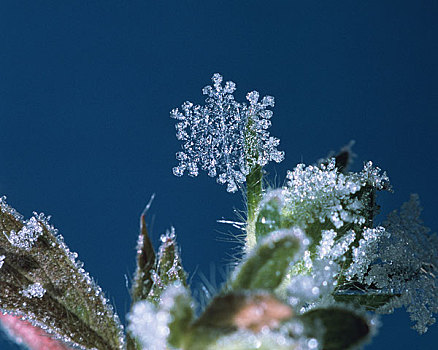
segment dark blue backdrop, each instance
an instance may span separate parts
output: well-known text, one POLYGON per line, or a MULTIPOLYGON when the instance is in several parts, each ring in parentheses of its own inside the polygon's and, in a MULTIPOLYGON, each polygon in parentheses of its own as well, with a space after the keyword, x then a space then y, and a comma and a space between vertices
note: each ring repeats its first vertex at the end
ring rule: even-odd
MULTIPOLYGON (((216 71, 238 84, 237 96, 242 100, 246 92, 254 89, 276 96, 272 133, 281 139, 281 149, 286 151, 286 161, 269 169, 279 184, 298 161, 311 163, 352 139, 356 139, 357 169, 368 159, 387 170, 396 192, 382 195, 380 202, 385 213, 400 206, 412 192, 418 193, 424 206, 424 220, 435 231, 438 227, 436 211, 437 137, 438 2, 434 1, 258 1, 33 1, 1 0, 0 10, 0 192, 8 196, 10 204, 29 217, 34 209, 49 214, 73 251, 77 251, 81 260, 114 302, 123 319, 129 303, 125 279, 134 270, 134 253, 139 215, 152 193, 157 194, 149 219, 155 244, 163 231, 172 224, 176 227, 185 267, 193 275, 193 286, 199 286, 201 273, 211 280, 210 272, 230 261, 233 245, 220 240, 232 229, 215 221, 221 218, 235 219, 233 208, 244 209, 240 194, 229 194, 204 173, 196 179, 174 177, 171 170, 179 144, 174 136, 173 120, 168 117, 169 111, 187 99, 202 103, 201 89, 216 71)), ((437 339, 437 325, 421 338, 411 329, 407 313, 399 312, 383 318, 384 326, 370 349, 430 349, 437 339)), ((2 338, 0 349, 16 349, 2 338)))

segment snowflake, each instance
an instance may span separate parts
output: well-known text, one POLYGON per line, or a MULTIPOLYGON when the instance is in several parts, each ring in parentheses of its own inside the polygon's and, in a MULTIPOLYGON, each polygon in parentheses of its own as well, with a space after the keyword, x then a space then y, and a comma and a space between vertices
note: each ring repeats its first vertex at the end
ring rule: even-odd
POLYGON ((171 111, 170 116, 176 120, 176 138, 182 142, 182 151, 175 153, 180 164, 172 169, 175 176, 182 176, 186 170, 189 176, 197 176, 200 168, 208 173, 210 177, 218 177, 217 182, 223 184, 227 183, 227 192, 234 192, 238 189, 238 185, 244 183, 247 175, 257 165, 264 166, 270 161, 281 162, 284 158, 284 152, 276 150, 280 140, 271 136, 267 130, 271 124, 272 111, 266 108, 274 106, 274 98, 266 95, 259 103, 259 92, 253 91, 246 95, 249 104, 236 102, 233 95, 237 85, 229 80, 222 87, 222 76, 217 73, 212 76, 213 86, 207 86, 203 88, 203 94, 208 96, 203 107, 187 101, 182 106, 181 111, 177 108, 171 111))

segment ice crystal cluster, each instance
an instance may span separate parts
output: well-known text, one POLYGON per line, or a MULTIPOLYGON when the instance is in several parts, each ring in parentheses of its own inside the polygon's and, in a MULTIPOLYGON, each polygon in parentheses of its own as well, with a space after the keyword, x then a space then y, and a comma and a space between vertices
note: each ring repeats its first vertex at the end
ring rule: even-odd
POLYGON ((182 141, 182 150, 175 155, 180 164, 172 169, 175 176, 182 176, 186 170, 190 176, 197 176, 200 168, 208 173, 210 177, 218 176, 217 181, 222 184, 227 183, 227 192, 234 192, 238 189, 238 185, 245 182, 245 178, 256 165, 265 166, 269 161, 282 162, 285 153, 277 150, 279 139, 272 137, 267 129, 271 126, 271 119, 273 112, 266 108, 274 106, 274 97, 265 95, 259 102, 259 93, 255 91, 249 92, 246 97, 249 103, 240 103, 235 100, 233 94, 236 88, 236 84, 228 80, 222 87, 222 75, 215 73, 212 78, 213 86, 207 86, 203 88, 203 94, 207 96, 205 106, 195 105, 188 101, 183 104, 180 111, 177 107, 171 111, 170 116, 176 120, 177 139, 182 141))
POLYGON ((26 250, 30 250, 34 243, 42 233, 42 228, 34 216, 24 223, 24 225, 17 233, 13 230, 9 232, 9 234, 4 233, 11 244, 15 246, 26 250))
POLYGON ((159 350, 166 349, 168 336, 169 338, 171 324, 174 319, 171 312, 175 307, 176 301, 180 298, 189 299, 188 291, 181 283, 177 283, 171 284, 161 296, 159 300, 158 304, 145 300, 140 301, 133 305, 132 310, 128 316, 129 325, 128 329, 138 340, 144 350, 159 350))
POLYGON ((37 282, 28 286, 27 288, 19 292, 19 293, 28 298, 42 298, 44 295, 46 291, 43 287, 42 284, 37 282))
POLYGON ((364 211, 369 210, 358 193, 367 186, 380 190, 387 187, 389 180, 386 173, 381 173, 379 168, 374 168, 371 162, 366 163, 361 173, 354 173, 344 174, 338 171, 335 165, 335 158, 331 158, 327 165, 313 166, 298 165, 293 171, 289 171, 287 175, 288 182, 285 191, 285 202, 284 206, 285 214, 291 218, 295 224, 301 227, 307 227, 315 223, 323 224, 328 221, 332 223, 335 228, 339 229, 346 224, 364 225, 366 221, 364 211))
POLYGON ((433 315, 438 313, 438 286, 437 282, 438 264, 438 238, 436 234, 430 236, 429 229, 423 226, 420 217, 421 210, 417 196, 413 195, 410 200, 402 206, 400 213, 394 212, 389 215, 388 219, 384 225, 373 229, 366 229, 358 247, 353 249, 353 263, 350 267, 347 274, 350 280, 355 279, 361 282, 372 292, 377 287, 380 293, 395 295, 388 304, 383 305, 378 311, 383 312, 392 312, 393 308, 405 307, 410 314, 411 319, 415 322, 414 328, 421 333, 426 332, 428 327, 436 322, 433 315))

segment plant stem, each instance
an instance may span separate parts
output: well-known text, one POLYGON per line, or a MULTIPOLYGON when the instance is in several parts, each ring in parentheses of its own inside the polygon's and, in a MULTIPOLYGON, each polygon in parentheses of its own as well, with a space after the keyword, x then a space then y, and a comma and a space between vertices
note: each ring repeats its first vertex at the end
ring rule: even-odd
POLYGON ((257 164, 246 177, 247 191, 246 190, 247 200, 247 215, 246 238, 246 245, 245 247, 247 251, 254 247, 256 244, 256 235, 255 230, 258 207, 262 196, 262 186, 263 170, 261 166, 257 164))

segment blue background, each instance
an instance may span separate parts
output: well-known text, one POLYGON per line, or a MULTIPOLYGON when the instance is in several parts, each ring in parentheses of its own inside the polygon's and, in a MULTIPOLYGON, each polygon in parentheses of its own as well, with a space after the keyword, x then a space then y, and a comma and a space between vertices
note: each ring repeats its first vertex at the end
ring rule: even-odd
MULTIPOLYGON (((215 221, 222 218, 236 219, 234 209, 243 210, 241 194, 229 194, 203 172, 197 179, 173 177, 171 168, 177 164, 173 154, 180 148, 169 111, 188 99, 197 103, 204 101, 200 91, 216 71, 237 83, 237 98, 243 100, 246 92, 255 89, 277 97, 271 133, 281 139, 280 149, 287 151, 285 161, 268 169, 278 185, 283 182, 286 172, 300 162, 310 163, 354 139, 357 156, 354 169, 360 169, 362 161, 370 159, 388 172, 395 190, 394 194, 381 194, 382 215, 400 206, 414 192, 419 194, 424 206, 424 222, 436 231, 438 227, 436 211, 437 146, 438 76, 438 2, 434 1, 182 1, 37 1, 1 0, 0 5, 0 192, 7 195, 10 204, 29 217, 33 210, 53 215, 52 222, 115 304, 123 319, 130 299, 124 278, 133 272, 139 215, 152 193, 157 194, 148 218, 155 244, 169 225, 175 225, 185 268, 191 275, 193 288, 199 288, 202 274, 216 286, 223 278, 224 265, 232 260, 234 242, 222 242, 233 229, 215 221)), ((431 349, 438 339, 437 325, 421 337, 411 330, 408 315, 401 311, 382 318, 383 328, 369 349, 431 349)), ((7 340, 0 339, 0 349, 16 349, 7 340)))

